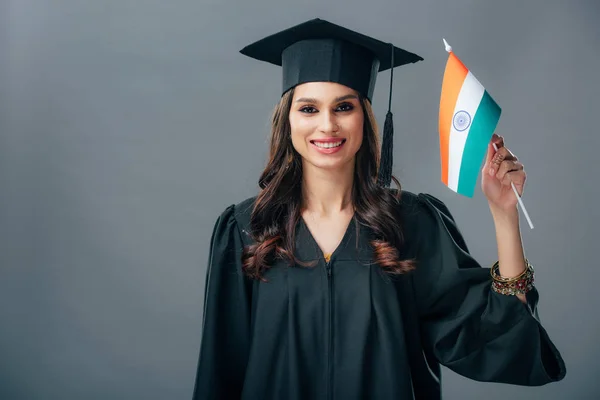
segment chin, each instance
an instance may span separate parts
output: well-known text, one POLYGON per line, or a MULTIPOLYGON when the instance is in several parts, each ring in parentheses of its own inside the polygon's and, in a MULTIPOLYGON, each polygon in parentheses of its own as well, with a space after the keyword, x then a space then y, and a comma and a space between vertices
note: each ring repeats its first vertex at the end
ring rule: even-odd
POLYGON ((323 160, 323 159, 314 158, 312 159, 307 159, 306 161, 313 166, 320 169, 327 170, 340 170, 346 168, 353 160, 353 158, 349 159, 347 158, 331 159, 327 159, 323 160))

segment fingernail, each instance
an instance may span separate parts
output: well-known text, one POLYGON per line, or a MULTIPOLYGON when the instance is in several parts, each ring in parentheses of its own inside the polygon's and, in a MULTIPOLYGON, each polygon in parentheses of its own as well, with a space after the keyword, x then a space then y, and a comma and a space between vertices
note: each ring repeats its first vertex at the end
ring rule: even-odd
POLYGON ((495 169, 491 168, 489 170, 489 175, 492 176, 494 175, 494 170, 495 169))

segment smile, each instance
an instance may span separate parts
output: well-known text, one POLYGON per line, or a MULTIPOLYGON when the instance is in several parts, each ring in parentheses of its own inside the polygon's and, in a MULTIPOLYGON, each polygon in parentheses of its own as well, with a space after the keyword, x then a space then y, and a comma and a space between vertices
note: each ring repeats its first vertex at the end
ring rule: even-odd
POLYGON ((324 154, 330 154, 334 153, 338 151, 342 148, 346 141, 346 139, 329 139, 325 140, 311 140, 310 142, 314 147, 318 151, 324 154))
POLYGON ((332 148, 341 146, 345 141, 345 139, 334 142, 320 142, 312 141, 313 144, 318 147, 323 148, 332 148))

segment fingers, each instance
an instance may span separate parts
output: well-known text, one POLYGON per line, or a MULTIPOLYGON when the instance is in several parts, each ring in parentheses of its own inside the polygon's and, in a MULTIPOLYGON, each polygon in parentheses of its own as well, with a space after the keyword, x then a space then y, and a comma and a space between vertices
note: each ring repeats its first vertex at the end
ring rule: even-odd
MULTIPOLYGON (((499 149, 503 147, 504 147, 504 140, 503 136, 498 135, 495 133, 494 133, 491 139, 491 143, 495 143, 498 148, 499 149)), ((492 147, 493 149, 493 144, 492 147)))
POLYGON ((490 176, 494 176, 500 181, 503 186, 510 186, 512 182, 521 196, 526 178, 526 174, 523 165, 518 159, 505 145, 503 137, 494 133, 488 145, 488 150, 484 167, 490 176), (493 149, 495 144, 498 150, 493 149))
POLYGON ((499 148, 501 146, 498 144, 500 136, 499 136, 495 133, 494 133, 489 143, 488 142, 488 147, 484 165, 487 167, 490 163, 492 158, 496 152, 496 151, 493 146, 493 143, 496 143, 499 148))
MULTIPOLYGON (((500 168, 504 161, 518 161, 517 157, 506 147, 502 146, 498 150, 491 159, 488 166, 489 170, 488 172, 490 176, 498 175, 500 168)), ((511 170, 509 169, 505 170, 504 172, 511 170)))
POLYGON ((519 195, 522 196, 523 192, 524 185, 526 180, 526 174, 524 170, 517 171, 511 171, 506 173, 503 177, 501 184, 504 186, 510 186, 512 182, 515 186, 519 195))
POLYGON ((524 168, 523 164, 518 161, 514 160, 504 160, 500 165, 496 174, 495 173, 496 178, 504 183, 505 176, 509 173, 520 171, 522 171, 524 168))
POLYGON ((496 153, 496 151, 494 148, 494 143, 498 149, 500 149, 504 147, 504 138, 495 133, 494 133, 488 144, 488 150, 485 159, 485 167, 489 167, 493 157, 496 153))

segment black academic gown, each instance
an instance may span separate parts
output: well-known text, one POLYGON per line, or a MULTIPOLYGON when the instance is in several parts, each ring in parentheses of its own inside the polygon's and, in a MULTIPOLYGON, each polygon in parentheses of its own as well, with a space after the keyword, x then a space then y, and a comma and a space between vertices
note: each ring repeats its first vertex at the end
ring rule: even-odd
POLYGON ((433 400, 441 398, 440 364, 473 380, 535 386, 563 379, 566 371, 563 359, 540 323, 537 313, 538 291, 528 292, 526 305, 514 297, 492 292, 489 268, 482 268, 469 254, 465 243, 449 211, 441 201, 430 195, 403 191, 402 210, 406 244, 402 252, 403 257, 416 257, 417 270, 398 278, 390 279, 373 263, 369 230, 353 219, 328 265, 303 220, 297 226, 297 254, 301 260, 319 260, 316 267, 289 267, 281 260, 265 273, 268 283, 249 280, 242 275, 240 258, 243 246, 251 243, 246 233, 254 198, 227 208, 217 220, 211 240, 204 304, 203 332, 193 400, 223 399, 297 400, 314 399, 420 399, 433 400))

